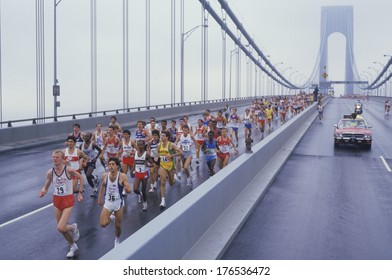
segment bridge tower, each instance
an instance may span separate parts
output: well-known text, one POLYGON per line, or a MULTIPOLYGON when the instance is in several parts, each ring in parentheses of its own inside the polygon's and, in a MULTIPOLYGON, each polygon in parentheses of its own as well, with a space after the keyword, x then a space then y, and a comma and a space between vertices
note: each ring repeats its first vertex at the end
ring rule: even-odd
MULTIPOLYGON (((328 78, 328 37, 333 33, 337 32, 342 34, 346 39, 345 77, 345 81, 353 81, 353 70, 355 66, 353 48, 353 6, 324 6, 321 10, 321 35, 320 54, 319 77, 320 91, 324 93, 327 92, 329 84, 325 83, 328 78)), ((353 84, 345 84, 344 95, 353 93, 353 84)))

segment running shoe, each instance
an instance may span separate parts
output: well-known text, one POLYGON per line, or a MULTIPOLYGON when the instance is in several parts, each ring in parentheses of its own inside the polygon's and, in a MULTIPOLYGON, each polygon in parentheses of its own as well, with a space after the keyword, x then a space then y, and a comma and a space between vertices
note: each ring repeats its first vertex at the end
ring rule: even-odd
POLYGON ((71 225, 75 227, 75 229, 72 233, 72 237, 75 243, 80 237, 80 233, 78 227, 76 223, 74 223, 71 225))
POLYGON ((148 207, 147 202, 143 202, 143 206, 142 210, 145 211, 146 211, 148 207))
POLYGON ((99 188, 95 187, 94 186, 93 191, 90 195, 92 197, 96 197, 98 193, 98 189, 99 188))
POLYGON ((97 175, 94 175, 94 180, 93 180, 95 187, 96 188, 97 188, 99 184, 98 177, 97 175))
POLYGON ((198 165, 199 164, 199 160, 196 160, 196 164, 198 165))
POLYGON ((174 174, 174 177, 175 181, 178 181, 179 179, 177 175, 178 174, 174 174))
POLYGON ((181 173, 178 173, 177 176, 178 179, 181 179, 181 173))
POLYGON ((166 207, 165 198, 162 198, 161 201, 160 208, 165 208, 166 207))
POLYGON ((117 237, 116 237, 114 241, 114 248, 116 248, 120 243, 120 242, 117 237))
POLYGON ((76 253, 78 249, 78 247, 76 243, 75 243, 71 245, 70 250, 66 256, 67 258, 71 258, 75 257, 76 253))
POLYGON ((154 188, 150 188, 149 191, 151 193, 155 192, 154 191, 154 188))
POLYGON ((141 203, 143 201, 142 196, 142 194, 139 194, 138 197, 138 203, 141 203))

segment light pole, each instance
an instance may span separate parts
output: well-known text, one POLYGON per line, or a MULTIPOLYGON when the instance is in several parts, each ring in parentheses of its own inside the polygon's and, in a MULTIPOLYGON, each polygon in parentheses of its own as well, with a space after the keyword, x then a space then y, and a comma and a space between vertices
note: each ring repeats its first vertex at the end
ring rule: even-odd
POLYGON ((229 99, 231 99, 232 95, 231 97, 232 81, 232 59, 233 55, 237 53, 238 51, 238 47, 234 48, 234 49, 230 51, 230 65, 229 74, 230 78, 229 83, 229 99))
MULTIPOLYGON (((370 82, 367 84, 371 84, 373 80, 373 76, 372 73, 371 73, 367 71, 363 71, 363 74, 364 72, 367 76, 368 74, 368 80, 370 76, 370 82)), ((368 92, 369 94, 369 90, 368 88, 368 92)))
POLYGON ((292 77, 294 74, 299 72, 299 70, 296 70, 294 71, 291 73, 290 72, 289 78, 290 79, 288 79, 291 84, 292 77))
POLYGON ((54 83, 53 87, 54 105, 54 121, 57 121, 57 108, 60 107, 60 102, 57 101, 57 98, 60 94, 60 86, 58 85, 57 72, 57 18, 56 11, 57 5, 63 0, 54 0, 54 83))
POLYGON ((185 103, 184 102, 184 44, 186 40, 197 28, 202 27, 209 27, 206 25, 198 25, 185 32, 184 31, 181 35, 181 74, 180 78, 181 90, 181 104, 185 103))
MULTIPOLYGON (((284 69, 283 69, 281 73, 282 76, 284 76, 284 73, 288 70, 292 69, 292 67, 288 67, 284 69)), ((282 86, 282 90, 281 94, 283 95, 283 84, 282 86)))

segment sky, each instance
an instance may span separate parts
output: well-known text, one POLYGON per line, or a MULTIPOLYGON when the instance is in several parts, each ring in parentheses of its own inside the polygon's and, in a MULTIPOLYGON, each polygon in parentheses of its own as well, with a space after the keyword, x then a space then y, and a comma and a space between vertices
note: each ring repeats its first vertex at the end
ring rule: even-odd
MULTIPOLYGON (((383 54, 392 54, 392 38, 390 34, 392 1, 382 0, 339 0, 227 0, 228 4, 262 51, 282 71, 295 82, 304 81, 311 73, 315 65, 320 43, 321 6, 352 5, 354 10, 354 53, 359 73, 368 72, 365 76, 376 76, 376 71, 389 60, 383 54)), ((2 109, 1 116, 3 121, 37 117, 36 43, 36 1, 26 0, 0 0, 1 24, 1 85, 2 109)), ((90 0, 62 0, 57 7, 57 75, 61 89, 59 115, 90 112, 91 105, 90 0)), ((123 108, 123 24, 122 17, 123 0, 97 0, 97 106, 99 111, 123 108)), ((171 0, 150 0, 151 18, 150 80, 151 104, 166 104, 171 102, 171 0)), ((146 78, 146 22, 145 1, 129 0, 129 93, 130 107, 145 106, 146 78)), ((202 10, 199 0, 184 0, 185 32, 197 27, 184 42, 184 83, 185 101, 201 100, 201 26, 202 10)), ((208 99, 222 98, 222 31, 210 15, 208 22, 208 99)), ((45 116, 53 116, 53 103, 52 88, 54 76, 53 59, 54 55, 53 32, 53 1, 45 0, 44 62, 45 116)), ((337 33, 330 36, 328 53, 329 77, 335 80, 344 80, 345 37, 337 33)), ((176 15, 175 82, 176 102, 180 97, 180 0, 176 0, 176 15)), ((241 57, 241 96, 248 95, 246 57, 241 57)), ((226 95, 229 87, 229 67, 235 45, 228 39, 226 46, 226 95)), ((222 16, 218 1, 210 0, 210 5, 222 16)), ((266 92, 267 85, 259 85, 260 89, 266 92)), ((234 26, 229 20, 228 25, 236 33, 234 26)))

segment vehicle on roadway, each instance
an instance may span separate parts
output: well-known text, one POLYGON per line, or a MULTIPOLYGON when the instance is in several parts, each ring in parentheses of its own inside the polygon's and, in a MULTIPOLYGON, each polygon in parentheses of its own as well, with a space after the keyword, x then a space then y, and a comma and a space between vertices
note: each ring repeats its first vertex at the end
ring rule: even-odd
POLYGON ((363 147, 367 149, 371 149, 372 139, 372 135, 371 126, 368 125, 364 118, 360 115, 354 113, 350 115, 344 115, 342 119, 335 125, 334 136, 334 144, 335 148, 342 144, 349 144, 358 145, 363 147))

